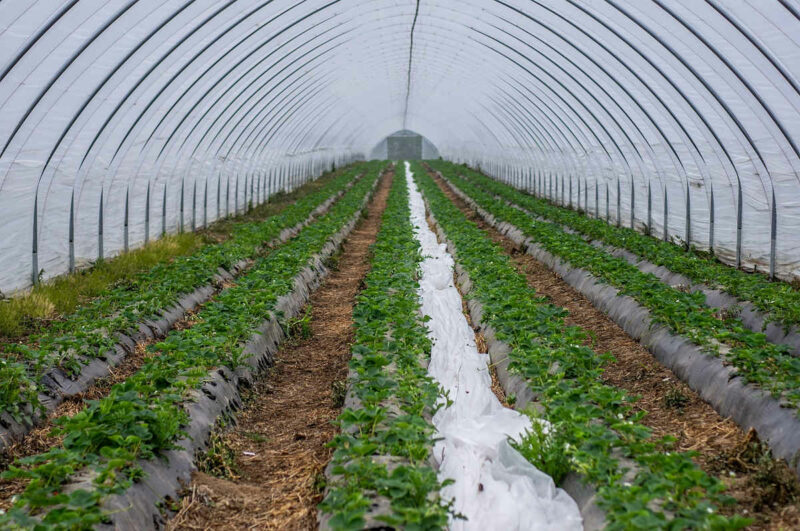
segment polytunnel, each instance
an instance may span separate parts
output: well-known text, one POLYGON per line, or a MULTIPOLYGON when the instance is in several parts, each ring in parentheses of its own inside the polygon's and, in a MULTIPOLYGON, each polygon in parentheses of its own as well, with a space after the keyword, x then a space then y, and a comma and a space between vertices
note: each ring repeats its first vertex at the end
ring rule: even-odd
MULTIPOLYGON (((800 525, 798 472, 800 364, 800 11, 793 0, 0 0, 0 377, 0 448, 21 459, 17 444, 75 397, 85 398, 135 352, 179 353, 192 340, 205 359, 186 358, 153 381, 185 381, 160 410, 154 393, 142 402, 176 420, 172 441, 128 448, 118 438, 71 458, 65 476, 45 481, 29 462, 23 475, 32 486, 0 504, 6 524, 67 526, 72 514, 76 526, 132 528, 210 524, 185 506, 168 525, 163 499, 178 501, 217 422, 241 407, 239 389, 252 385, 286 348, 315 341, 316 298, 350 251, 366 269, 355 275, 352 295, 337 295, 356 328, 341 359, 354 355, 349 369, 328 369, 320 392, 339 395, 337 435, 325 435, 337 449, 311 511, 299 520, 266 520, 257 525, 336 529, 392 527, 471 529, 657 528, 677 518, 694 526, 800 525), (734 469, 731 447, 677 432, 677 450, 719 451, 718 469, 702 459, 694 464, 709 474, 708 498, 677 501, 653 486, 652 497, 621 501, 631 487, 658 483, 650 468, 674 447, 637 432, 632 396, 645 393, 637 411, 674 416, 646 429, 669 439, 683 415, 732 430, 747 450, 769 456, 768 483, 788 497, 755 503, 753 507, 779 506, 782 514, 724 508, 712 484, 722 472, 749 477, 757 465, 734 469), (416 440, 392 455, 397 433, 364 445, 382 449, 367 465, 334 444, 368 431, 355 417, 380 410, 372 428, 413 410, 432 441, 420 460, 416 440), (412 408, 401 381, 383 385, 368 379, 372 348, 365 321, 401 335, 402 350, 428 353, 420 373, 415 359, 385 362, 420 391, 412 408), (339 485, 355 462, 388 481, 410 467, 418 483, 437 493, 409 500, 375 486, 369 496, 339 485), (597 441, 572 429, 594 413, 554 407, 581 400, 625 418, 597 441), (67 311, 45 290, 110 270, 101 288, 71 296, 67 311), (616 372, 591 357, 563 359, 587 349, 588 337, 631 366, 616 372), (413 138, 423 161, 383 163, 397 137, 413 138), (426 317, 427 333, 391 322, 411 307, 426 317), (630 380, 634 364, 652 376, 654 398, 630 380), (491 235, 494 247, 469 246, 471 223, 491 235), (552 378, 583 381, 569 400, 552 378), (369 246, 351 251, 362 225, 373 229, 369 246), (559 445, 570 450, 554 464, 541 456, 559 445), (170 451, 164 475, 147 460, 170 451), (588 458, 590 445, 609 444, 604 458, 588 458), (548 274, 572 291, 549 293, 548 274), (260 267, 287 277, 254 280, 260 267), (384 314, 363 302, 372 295, 388 308, 384 314), (147 258, 160 240, 169 258, 147 258), (478 477, 483 499, 462 482, 478 477), (191 406, 175 399, 202 388, 191 406), (239 288, 252 308, 240 317, 239 288), (400 402, 368 402, 384 391, 400 402), (606 442, 616 437, 638 443, 629 447, 606 442), (342 406, 362 413, 338 418, 342 406), (432 474, 415 468, 435 461, 432 474), (390 296, 370 292, 383 284, 390 296)), ((259 460, 263 455, 240 441, 234 450, 259 460)))

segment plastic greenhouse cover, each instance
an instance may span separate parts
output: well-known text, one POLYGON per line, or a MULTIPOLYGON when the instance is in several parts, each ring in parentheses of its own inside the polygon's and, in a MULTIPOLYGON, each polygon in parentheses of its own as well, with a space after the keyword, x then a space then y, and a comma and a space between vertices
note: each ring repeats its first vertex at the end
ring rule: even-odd
POLYGON ((69 269, 71 241, 77 266, 92 261, 101 253, 110 256, 125 248, 125 206, 129 247, 141 246, 146 236, 158 237, 163 223, 168 232, 179 230, 181 197, 186 210, 203 205, 208 221, 217 218, 217 189, 238 189, 240 206, 248 182, 274 182, 277 175, 313 173, 367 155, 382 138, 399 129, 411 129, 431 140, 443 157, 481 167, 499 177, 515 174, 529 184, 539 177, 579 180, 599 195, 589 194, 589 212, 611 204, 611 216, 641 226, 648 220, 647 191, 650 187, 653 233, 662 234, 666 217, 668 236, 685 241, 688 215, 692 245, 713 249, 724 260, 735 264, 738 248, 744 266, 769 268, 774 227, 775 272, 784 279, 800 276, 800 8, 794 1, 652 0, 106 0, 4 0, 0 5, 0 222, 0 291, 7 293, 28 286, 41 270, 46 278, 69 269), (102 196, 104 232, 98 236, 102 196))

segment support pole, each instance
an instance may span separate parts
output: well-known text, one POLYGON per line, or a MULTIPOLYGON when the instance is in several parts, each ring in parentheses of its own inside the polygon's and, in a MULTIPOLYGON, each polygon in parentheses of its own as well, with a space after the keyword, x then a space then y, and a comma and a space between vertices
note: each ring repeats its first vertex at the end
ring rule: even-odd
POLYGON ((649 180, 648 182, 647 208, 647 234, 650 235, 652 234, 652 201, 651 184, 649 180))
POLYGON ((68 234, 69 242, 69 271, 70 273, 74 272, 75 268, 75 259, 74 236, 74 189, 71 195, 70 209, 69 220, 69 236, 68 234))
POLYGON ((103 238, 104 225, 103 218, 103 213, 104 191, 105 190, 101 189, 100 200, 99 204, 98 225, 98 259, 102 260, 104 255, 103 238))
POLYGON ((589 216, 588 194, 588 178, 584 178, 584 210, 586 215, 589 216))
POLYGON ((663 214, 664 218, 663 225, 663 240, 668 242, 668 188, 665 182, 664 189, 664 210, 663 214))
POLYGON ((32 250, 32 283, 35 287, 39 282, 38 252, 38 190, 34 201, 33 218, 32 250))
POLYGON ((631 181, 631 201, 630 224, 630 228, 635 230, 635 187, 633 179, 631 181))
POLYGON ((770 256, 769 275, 770 280, 774 280, 775 276, 776 262, 776 251, 777 229, 777 209, 775 192, 773 187, 772 193, 771 226, 770 256))
POLYGON ((146 246, 149 242, 149 237, 150 215, 150 202, 151 182, 148 180, 146 191, 146 196, 145 219, 145 229, 144 242, 146 246))
POLYGON ((710 191, 709 226, 709 248, 712 255, 714 254, 715 221, 715 202, 713 184, 712 182, 710 191))
POLYGON ((182 178, 181 185, 180 210, 180 223, 179 232, 183 234, 184 224, 184 212, 185 192, 184 194, 185 188, 185 183, 182 178))
POLYGON ((123 237, 124 244, 123 246, 124 252, 128 252, 129 248, 129 188, 126 188, 125 200, 124 209, 124 222, 123 226, 124 238, 123 237))
POLYGON ((569 178, 569 207, 572 208, 573 204, 572 202, 573 192, 572 177, 570 173, 569 178))
POLYGON ((741 267, 742 241, 742 230, 743 208, 743 196, 741 182, 738 183, 737 218, 737 228, 736 251, 736 267, 737 269, 741 267))
POLYGON ((599 184, 597 180, 595 182, 595 218, 599 219, 599 184))
POLYGON ((691 204, 690 185, 687 179, 686 196, 686 234, 685 232, 686 248, 687 250, 691 249, 691 204))
POLYGON ((163 191, 162 206, 162 226, 161 235, 163 238, 166 234, 166 221, 167 199, 167 183, 165 182, 163 191))
POLYGON ((621 185, 620 180, 618 175, 617 177, 617 227, 621 227, 621 185))
POLYGON ((196 222, 196 206, 197 192, 196 187, 197 189, 197 183, 195 179, 193 182, 192 212, 192 224, 191 222, 192 231, 195 232, 197 227, 196 222))
POLYGON ((228 175, 226 179, 226 201, 225 216, 227 219, 230 215, 230 176, 228 175))

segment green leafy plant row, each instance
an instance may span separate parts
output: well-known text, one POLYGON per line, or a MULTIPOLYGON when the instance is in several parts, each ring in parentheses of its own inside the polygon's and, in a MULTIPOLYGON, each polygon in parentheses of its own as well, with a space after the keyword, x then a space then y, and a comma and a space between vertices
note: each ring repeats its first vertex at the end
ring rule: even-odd
POLYGON ((787 346, 770 343, 764 334, 754 332, 746 328, 738 317, 731 313, 720 314, 705 305, 703 293, 688 293, 663 283, 651 273, 644 273, 630 263, 588 243, 579 235, 565 232, 559 224, 535 220, 530 216, 498 199, 491 194, 452 173, 448 175, 444 173, 449 181, 498 219, 512 224, 547 251, 576 267, 590 272, 600 281, 616 287, 622 295, 629 295, 649 310, 654 321, 666 326, 675 333, 686 337, 712 355, 719 356, 736 369, 739 376, 745 381, 756 385, 795 408, 800 404, 800 359, 792 355, 787 346))
POLYGON ((320 509, 332 517, 328 523, 332 529, 363 529, 372 504, 378 499, 388 500, 391 510, 373 517, 393 528, 414 530, 441 529, 447 525, 450 506, 439 497, 440 483, 434 470, 428 463, 433 444, 434 428, 428 419, 435 412, 441 389, 427 374, 420 362, 429 357, 431 345, 420 317, 417 290, 421 253, 410 222, 407 185, 404 177, 396 176, 394 180, 380 230, 373 248, 372 267, 365 280, 365 287, 358 297, 353 314, 356 329, 350 369, 355 374, 350 391, 361 404, 343 410, 337 421, 341 431, 333 441, 332 479, 320 509))
POLYGON ((625 249, 653 263, 685 276, 691 280, 722 290, 740 299, 752 302, 756 308, 768 314, 771 319, 786 326, 800 325, 800 291, 786 282, 772 282, 764 275, 750 273, 725 265, 706 253, 693 249, 686 250, 682 246, 645 235, 629 228, 613 226, 600 219, 589 217, 581 213, 526 194, 508 185, 491 179, 471 169, 444 162, 436 161, 431 164, 439 170, 449 169, 451 174, 456 171, 482 187, 503 198, 521 206, 537 215, 567 226, 591 238, 619 248, 625 249))
POLYGON ((20 478, 30 482, 8 512, 0 517, 0 528, 85 529, 107 521, 100 504, 108 495, 123 492, 143 476, 137 460, 158 458, 164 451, 175 447, 188 420, 184 405, 191 392, 201 387, 212 369, 224 366, 235 369, 244 363, 243 346, 263 322, 271 318, 276 301, 292 289, 294 279, 340 228, 355 215, 377 178, 382 165, 370 163, 367 175, 356 183, 324 216, 305 228, 294 238, 257 259, 253 267, 236 281, 235 285, 223 290, 197 313, 197 322, 191 328, 171 331, 163 341, 148 348, 151 354, 138 372, 124 382, 114 385, 104 399, 87 401, 84 409, 73 416, 56 419, 55 433, 64 436, 62 445, 41 454, 19 460, 4 474, 4 478, 20 478), (91 478, 91 487, 65 492, 65 485, 76 480, 76 474, 91 478))
POLYGON ((690 454, 671 451, 673 440, 666 438, 654 440, 649 429, 639 423, 644 413, 634 411, 632 406, 635 399, 619 389, 602 383, 603 366, 612 359, 607 355, 599 355, 587 346, 588 334, 579 327, 565 325, 566 310, 549 303, 528 286, 525 277, 516 271, 508 256, 495 244, 450 201, 419 165, 413 171, 433 214, 456 249, 454 258, 469 275, 473 288, 468 296, 482 302, 484 322, 495 330, 497 338, 510 346, 509 369, 523 378, 537 397, 543 413, 528 412, 535 417, 542 416, 552 425, 547 434, 534 430, 517 446, 519 451, 537 467, 554 475, 556 481, 571 471, 582 474, 597 489, 601 507, 606 511, 607 529, 733 529, 742 527, 747 521, 738 517, 728 518, 716 512, 719 506, 731 500, 723 494, 723 484, 707 475, 694 464, 690 454), (635 460, 636 474, 627 474, 620 457, 635 460))
POLYGON ((256 256, 263 249, 263 245, 277 237, 281 231, 307 219, 314 209, 343 188, 365 169, 362 165, 357 165, 343 172, 317 191, 299 199, 278 214, 262 221, 235 224, 231 238, 219 244, 210 244, 200 248, 196 252, 157 265, 126 282, 118 285, 61 321, 55 322, 42 333, 31 336, 25 344, 7 344, 0 359, 0 412, 9 413, 18 420, 30 422, 32 410, 41 407, 37 396, 43 389, 40 378, 49 368, 60 367, 73 375, 79 373, 83 362, 113 349, 117 342, 116 333, 124 333, 146 319, 157 318, 161 312, 176 302, 179 297, 211 282, 220 268, 229 269, 239 261, 256 256))

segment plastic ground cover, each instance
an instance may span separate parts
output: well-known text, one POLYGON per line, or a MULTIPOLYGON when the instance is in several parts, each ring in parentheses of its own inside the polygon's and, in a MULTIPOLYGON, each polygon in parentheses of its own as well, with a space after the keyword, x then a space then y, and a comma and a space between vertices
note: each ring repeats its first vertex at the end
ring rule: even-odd
POLYGON ((428 318, 426 323, 432 343, 428 373, 439 382, 451 404, 434 414, 433 423, 442 439, 436 442, 433 455, 439 465, 439 478, 453 479, 454 483, 442 489, 443 496, 454 498, 454 511, 467 519, 455 519, 450 526, 451 530, 503 529, 508 530, 577 530, 582 529, 580 513, 574 501, 561 489, 556 488, 552 478, 538 470, 509 445, 508 437, 519 442, 522 434, 531 429, 531 418, 503 406, 491 390, 488 354, 479 354, 473 332, 462 312, 462 299, 453 282, 453 259, 427 225, 425 205, 406 161, 407 180, 410 191, 411 222, 423 256, 419 286, 422 313, 428 318))

